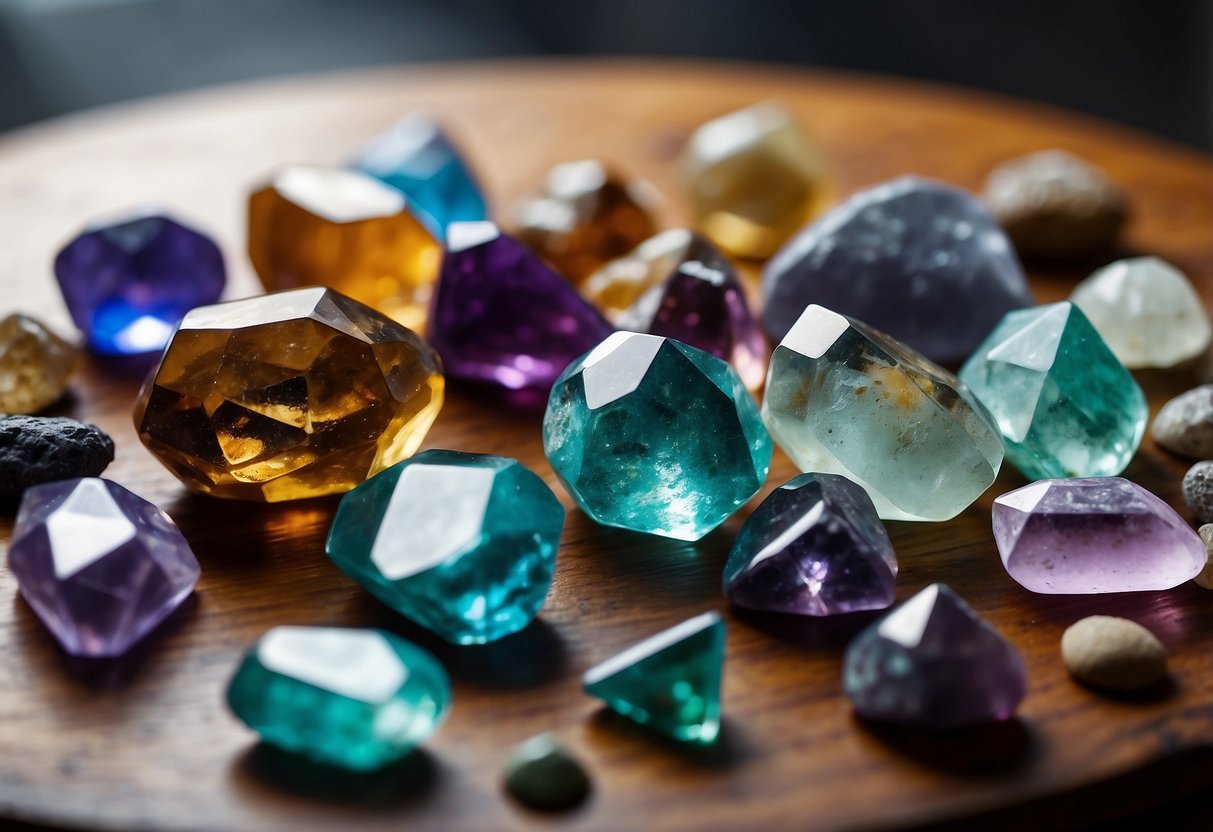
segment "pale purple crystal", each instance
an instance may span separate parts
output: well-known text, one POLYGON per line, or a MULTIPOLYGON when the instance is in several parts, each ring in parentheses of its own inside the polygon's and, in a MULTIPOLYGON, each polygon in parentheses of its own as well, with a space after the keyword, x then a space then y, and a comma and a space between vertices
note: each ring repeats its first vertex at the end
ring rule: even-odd
POLYGON ((121 656, 169 615, 191 594, 200 573, 199 565, 183 535, 165 512, 115 483, 96 477, 40 485, 25 491, 15 523, 8 561, 24 599, 70 655, 93 658, 121 656))
POLYGON ((864 718, 931 729, 957 728, 1010 717, 1027 692, 1025 665, 1016 649, 944 584, 930 585, 860 633, 848 647, 844 656, 843 687, 856 712, 864 718))
POLYGON ((746 520, 730 552, 723 579, 725 595, 735 604, 757 610, 819 616, 886 608, 893 602, 898 567, 892 544, 871 500, 862 487, 840 475, 809 473, 798 476, 771 493, 746 520))
POLYGON ((1197 576, 1207 561, 1207 551, 1199 536, 1173 508, 1141 486, 1119 477, 1044 479, 998 497, 993 504, 993 534, 1004 565, 1012 578, 1033 592, 1055 594, 1082 594, 1169 589, 1197 576))

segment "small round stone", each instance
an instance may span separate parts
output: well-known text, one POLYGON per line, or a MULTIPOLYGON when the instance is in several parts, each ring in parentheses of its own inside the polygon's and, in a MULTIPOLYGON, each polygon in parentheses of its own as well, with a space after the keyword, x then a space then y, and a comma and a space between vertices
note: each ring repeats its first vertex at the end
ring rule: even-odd
POLYGON ((1193 459, 1204 459, 1213 458, 1213 383, 1192 389, 1168 401, 1160 410, 1153 423, 1151 430, 1154 440, 1162 447, 1176 454, 1193 459))
POLYGON ((36 319, 16 312, 0 320, 0 413, 18 414, 35 413, 52 404, 64 394, 78 361, 79 351, 75 346, 57 335, 36 319))
POLYGON ((590 792, 591 782, 579 761, 564 748, 553 734, 545 733, 523 742, 513 749, 505 765, 504 782, 506 790, 517 800, 530 808, 547 811, 567 810, 582 802, 590 792))
POLYGON ((67 418, 18 415, 0 418, 0 496, 15 497, 31 486, 68 479, 99 476, 114 458, 114 442, 108 435, 93 425, 67 418))
POLYGON ((1080 681, 1091 686, 1116 691, 1130 691, 1142 689, 1164 678, 1167 672, 1165 648, 1152 632, 1138 623, 1118 617, 1097 615, 1082 619, 1066 629, 1061 639, 1061 652, 1064 663, 1072 675, 1080 681))
MULTIPOLYGON (((1213 563, 1207 563, 1202 572, 1193 579, 1198 585, 1207 589, 1213 589, 1213 563)), ((1213 551, 1213 524, 1205 524, 1200 527, 1198 531, 1200 536, 1208 551, 1213 551)))
POLYGON ((1198 523, 1205 523, 1213 521, 1213 461, 1206 460, 1193 465, 1184 476, 1182 483, 1183 496, 1188 508, 1198 523))

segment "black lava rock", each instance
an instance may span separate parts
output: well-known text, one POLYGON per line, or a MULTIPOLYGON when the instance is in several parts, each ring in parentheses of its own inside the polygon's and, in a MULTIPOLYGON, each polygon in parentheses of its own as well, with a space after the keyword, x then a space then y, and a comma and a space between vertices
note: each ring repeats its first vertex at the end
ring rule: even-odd
POLYGON ((26 488, 44 483, 80 477, 99 476, 114 458, 114 442, 108 435, 93 425, 67 418, 15 415, 0 417, 0 497, 18 497, 26 488))

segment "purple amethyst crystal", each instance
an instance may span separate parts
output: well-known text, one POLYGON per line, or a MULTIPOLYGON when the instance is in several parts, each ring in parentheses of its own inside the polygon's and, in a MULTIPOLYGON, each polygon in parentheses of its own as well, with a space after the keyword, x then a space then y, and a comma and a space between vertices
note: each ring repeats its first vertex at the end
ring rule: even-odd
POLYGON ((893 602, 897 563, 891 542, 871 500, 862 487, 840 475, 809 473, 796 477, 771 493, 747 520, 733 546, 724 573, 724 593, 734 604, 756 610, 818 616, 886 608, 893 602))
POLYGON ((24 599, 70 655, 93 658, 121 656, 175 610, 193 590, 201 569, 182 533, 165 512, 113 482, 94 477, 39 485, 25 491, 15 523, 8 561, 24 599))

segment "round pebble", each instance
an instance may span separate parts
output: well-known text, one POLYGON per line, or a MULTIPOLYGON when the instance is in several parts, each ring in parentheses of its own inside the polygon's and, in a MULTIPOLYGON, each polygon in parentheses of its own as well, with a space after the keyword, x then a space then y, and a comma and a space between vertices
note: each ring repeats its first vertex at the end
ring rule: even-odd
POLYGON ((553 734, 547 733, 532 738, 520 744, 513 749, 505 765, 505 788, 516 800, 530 808, 547 811, 557 811, 572 808, 584 800, 590 789, 590 781, 580 762, 564 748, 553 734))
POLYGON ((1130 691, 1142 689, 1164 678, 1167 672, 1165 651, 1161 642, 1146 628, 1135 622, 1117 617, 1097 615, 1082 619, 1066 629, 1061 640, 1061 654, 1066 667, 1075 678, 1093 687, 1116 691, 1130 691))
MULTIPOLYGON (((1193 580, 1199 585, 1208 589, 1213 589, 1213 559, 1204 568, 1193 580)), ((1201 538, 1205 545, 1208 552, 1213 556, 1213 524, 1207 524, 1201 526, 1198 531, 1201 538)))
POLYGON ((59 417, 9 416, 0 418, 0 496, 15 497, 31 486, 67 479, 99 476, 114 458, 114 442, 108 435, 95 426, 72 419, 59 417))
POLYGON ((1184 476, 1182 483, 1182 491, 1185 502, 1198 523, 1203 524, 1213 522, 1213 461, 1201 461, 1192 466, 1184 476))
POLYGON ((1157 444, 1178 455, 1195 459, 1213 459, 1213 383, 1192 389, 1170 400, 1161 408, 1152 425, 1151 432, 1157 444))

